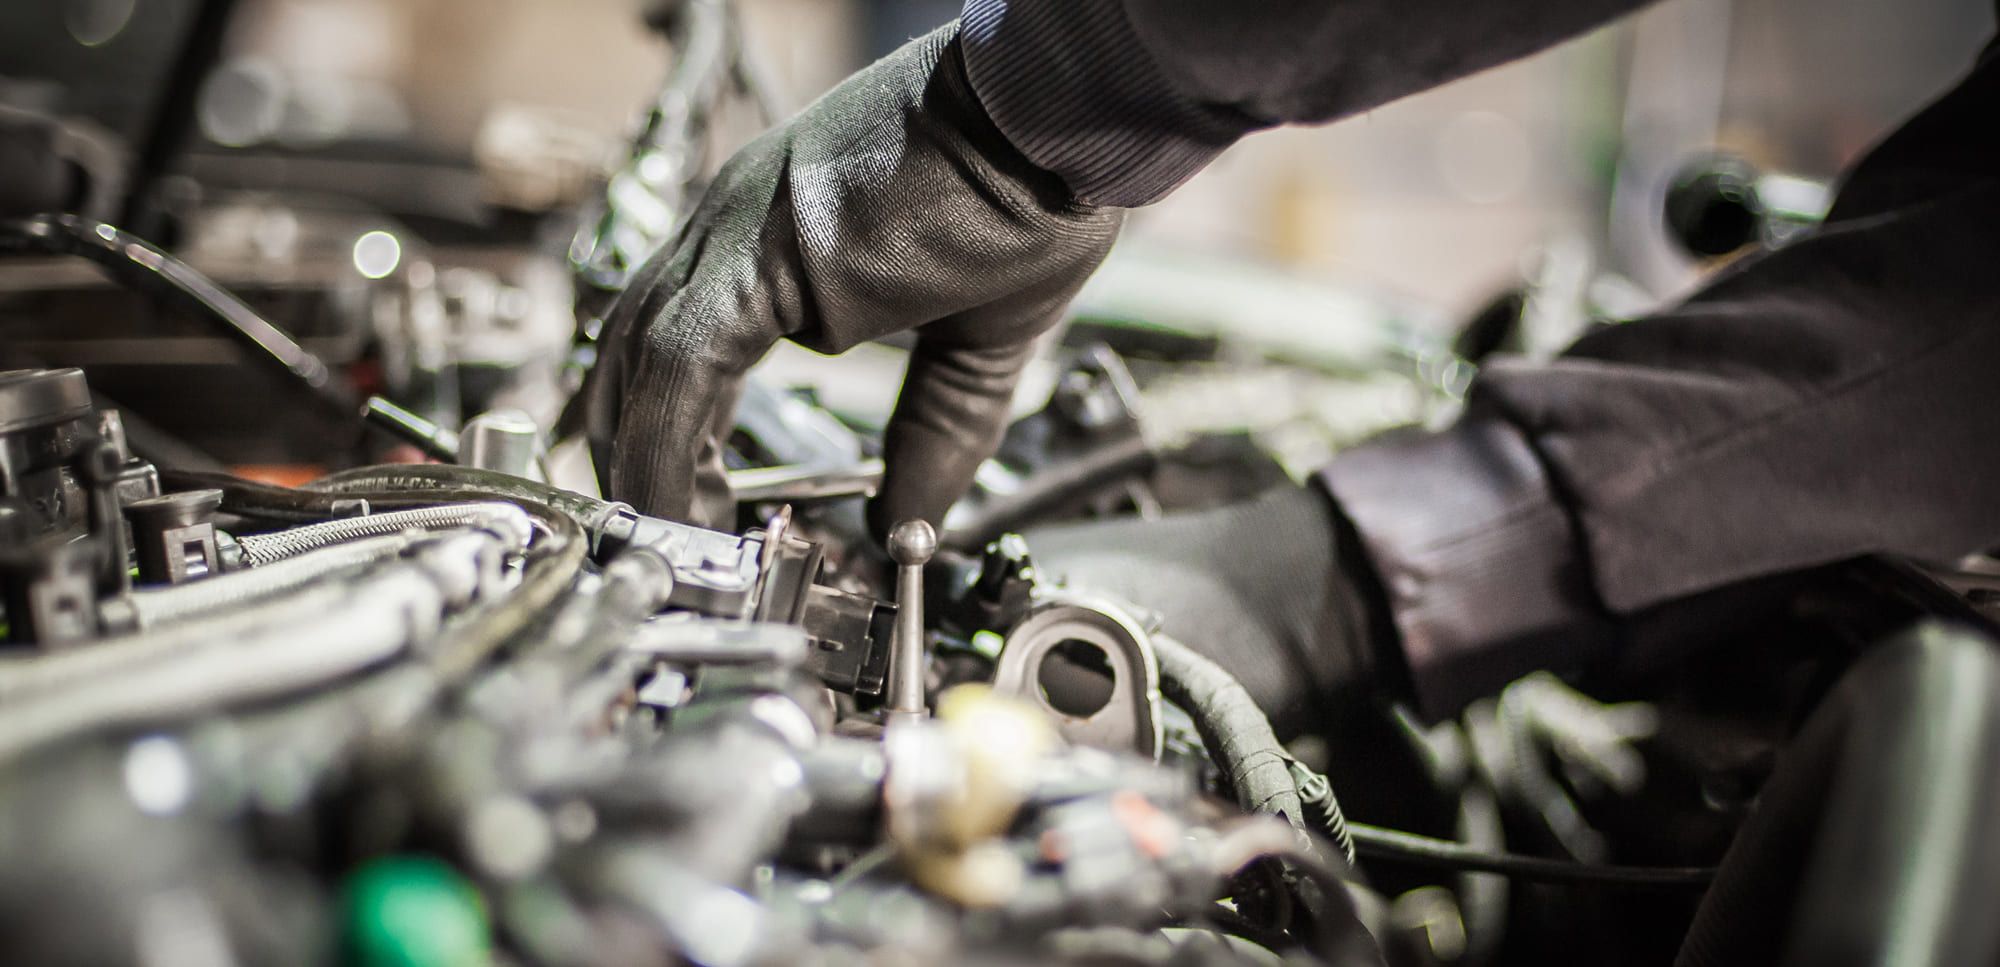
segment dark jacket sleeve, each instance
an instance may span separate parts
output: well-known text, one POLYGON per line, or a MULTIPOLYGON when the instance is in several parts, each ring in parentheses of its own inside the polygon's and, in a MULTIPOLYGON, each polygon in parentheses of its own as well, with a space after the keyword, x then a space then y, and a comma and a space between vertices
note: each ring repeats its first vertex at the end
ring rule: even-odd
POLYGON ((1943 561, 2000 542, 2000 73, 2000 55, 1991 49, 1971 77, 1884 142, 1849 175, 1825 227, 1785 249, 1737 264, 1675 309, 1591 334, 1549 364, 1495 363, 1479 376, 1462 420, 1438 434, 1378 441, 1337 458, 1322 477, 1358 531, 1379 574, 1420 703, 1438 715, 1535 667, 1582 668, 1614 657, 1640 615, 1742 582, 1880 551, 1943 561))
POLYGON ((1247 132, 1284 123, 1314 123, 1336 120, 1546 48, 1652 0, 1257 0, 1246 4, 1213 0, 967 0, 961 22, 962 50, 971 82, 995 123, 1032 161, 1059 175, 1084 202, 1129 207, 1158 200, 1247 132))

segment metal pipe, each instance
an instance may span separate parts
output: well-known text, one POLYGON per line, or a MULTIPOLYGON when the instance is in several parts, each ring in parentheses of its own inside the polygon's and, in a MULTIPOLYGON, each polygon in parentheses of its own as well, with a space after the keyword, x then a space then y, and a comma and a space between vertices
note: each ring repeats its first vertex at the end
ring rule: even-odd
POLYGON ((364 421, 415 447, 427 456, 437 459, 454 462, 458 459, 461 441, 458 434, 382 396, 374 395, 366 400, 362 414, 364 421))
POLYGON ((884 470, 884 463, 878 459, 865 459, 849 467, 831 468, 807 465, 786 465, 732 470, 728 472, 728 480, 733 496, 740 502, 769 502, 802 503, 853 497, 873 496, 879 488, 884 470))

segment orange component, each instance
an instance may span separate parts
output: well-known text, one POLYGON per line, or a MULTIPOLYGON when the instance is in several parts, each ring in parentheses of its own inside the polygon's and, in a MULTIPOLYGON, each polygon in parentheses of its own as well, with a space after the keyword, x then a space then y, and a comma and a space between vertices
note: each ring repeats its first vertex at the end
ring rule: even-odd
POLYGON ((1154 806, 1137 792, 1123 791, 1113 795, 1110 804, 1113 813, 1124 827, 1135 845, 1145 854, 1154 858, 1160 858, 1172 852, 1180 835, 1179 824, 1154 806))
POLYGON ((1053 864, 1059 864, 1067 857, 1067 849, 1062 836, 1055 830, 1045 830, 1039 838, 1038 845, 1039 853, 1046 862, 1053 864))
POLYGON ((228 469, 233 475, 253 481, 288 487, 296 487, 325 475, 328 469, 322 465, 302 464, 250 464, 233 466, 228 469))

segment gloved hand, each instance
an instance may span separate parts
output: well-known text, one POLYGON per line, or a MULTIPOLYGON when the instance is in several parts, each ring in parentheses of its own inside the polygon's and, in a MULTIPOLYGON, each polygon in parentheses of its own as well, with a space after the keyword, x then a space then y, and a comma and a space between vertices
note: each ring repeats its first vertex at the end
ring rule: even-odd
POLYGON ((610 494, 654 515, 722 524, 729 507, 720 457, 743 373, 782 337, 828 354, 905 329, 918 333, 909 371, 884 441, 887 476, 868 517, 879 538, 894 521, 921 516, 936 525, 998 443, 1013 388, 1033 346, 1109 250, 1122 214, 1076 203, 1059 179, 1028 162, 991 123, 966 80, 954 23, 912 42, 846 81, 789 122, 752 142, 724 166, 679 238, 646 264, 609 316, 587 402, 592 442, 610 494))
POLYGON ((1388 697, 1401 688, 1403 674, 1377 603, 1374 576, 1328 496, 1314 488, 1286 487, 1250 501, 1149 522, 1129 519, 1052 526, 1024 534, 1040 575, 1076 589, 1101 593, 1159 616, 1163 632, 1221 664, 1238 678, 1283 737, 1321 724, 1335 703, 1388 697))

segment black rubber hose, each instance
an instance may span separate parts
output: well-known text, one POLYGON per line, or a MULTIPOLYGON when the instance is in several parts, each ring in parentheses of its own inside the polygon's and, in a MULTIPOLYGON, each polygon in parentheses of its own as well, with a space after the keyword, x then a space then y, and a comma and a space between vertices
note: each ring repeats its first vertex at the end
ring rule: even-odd
POLYGON ((588 541, 577 521, 540 503, 518 498, 511 499, 548 529, 548 537, 533 547, 520 584, 510 595, 482 614, 480 619, 447 638, 427 662, 442 683, 456 683, 487 661, 505 643, 533 623, 558 601, 575 580, 587 560, 588 541))
POLYGON ((658 553, 648 548, 627 548, 605 566, 601 577, 587 577, 549 609, 510 651, 507 661, 471 684, 465 692, 468 705, 491 722, 506 725, 526 724, 535 714, 558 714, 566 697, 606 659, 624 647, 638 627, 659 610, 672 583, 672 568, 658 553))
POLYGON ((1120 479, 1143 472, 1152 466, 1158 456, 1143 438, 1134 433, 1101 446, 1082 455, 1038 471, 1024 479, 1019 490, 994 497, 975 509, 970 518, 944 535, 944 546, 974 552, 1007 532, 1019 530, 1053 508, 1088 495, 1120 479))
POLYGON ((360 505, 351 498, 323 494, 249 480, 226 473, 161 466, 159 472, 163 491, 171 492, 214 488, 223 492, 222 512, 259 525, 288 526, 318 522, 355 513, 360 505))
POLYGON ((241 478, 225 473, 162 469, 160 473, 163 489, 170 492, 198 489, 215 489, 223 492, 222 512, 252 525, 251 529, 292 527, 387 510, 439 506, 454 503, 478 503, 502 500, 518 504, 533 514, 538 506, 542 519, 567 510, 540 499, 537 493, 495 489, 447 488, 437 485, 418 487, 386 487, 370 490, 358 489, 331 492, 285 487, 241 478))
POLYGON ((440 490, 470 492, 495 497, 533 501, 570 515, 585 525, 620 505, 504 473, 444 464, 387 464, 335 472, 305 485, 304 490, 321 494, 348 496, 373 492, 399 492, 440 490))
POLYGON ((1306 813, 1289 765, 1290 759, 1262 711, 1239 682, 1221 666, 1184 645, 1160 634, 1152 639, 1159 666, 1163 695, 1189 712, 1211 757, 1215 760, 1239 805, 1249 812, 1280 815, 1299 830, 1308 829, 1306 813))
POLYGON ((364 509, 373 510, 501 499, 519 504, 525 509, 570 517, 594 540, 598 527, 625 506, 498 472, 439 464, 390 464, 336 472, 300 488, 281 487, 223 474, 161 470, 162 485, 169 491, 210 488, 224 491, 223 511, 254 521, 293 525, 352 515, 364 509))
POLYGON ((0 222, 0 254, 16 253, 77 256, 93 262, 122 284, 180 305, 196 318, 215 324, 245 347, 260 362, 279 370, 332 413, 352 417, 358 404, 346 382, 282 328, 270 322, 222 286, 151 243, 112 226, 71 215, 45 215, 23 220, 0 222))
POLYGON ((1635 867, 1592 864, 1492 851, 1447 840, 1351 822, 1348 827, 1359 855, 1444 870, 1498 873, 1517 879, 1538 882, 1646 887, 1703 888, 1717 875, 1714 867, 1635 867))
MULTIPOLYGON (((1363 923, 1355 895, 1346 884, 1352 869, 1340 860, 1334 846, 1313 833, 1281 825, 1268 818, 1255 818, 1220 829, 1212 842, 1214 867, 1222 871, 1243 871, 1255 867, 1279 869, 1289 895, 1297 898, 1310 915, 1304 923, 1284 923, 1279 926, 1310 951, 1315 962, 1343 967, 1384 964, 1384 953, 1363 923)), ((1243 896, 1236 897, 1238 912, 1242 912, 1243 896)))
MULTIPOLYGON (((434 710, 441 696, 464 682, 508 643, 519 639, 555 609, 581 575, 586 543, 575 521, 532 501, 514 500, 536 520, 544 535, 531 549, 520 583, 504 598, 476 610, 463 621, 447 627, 437 646, 424 656, 404 661, 370 676, 323 691, 255 717, 246 727, 262 755, 286 761, 289 772, 316 777, 326 774, 367 734, 390 735, 415 725, 434 710)), ((452 499, 452 491, 420 494, 428 504, 452 499)), ((489 501, 491 495, 478 494, 463 499, 489 501)))
POLYGON ((1867 655, 1849 671, 1791 744, 1729 851, 1677 958, 1681 967, 1724 967, 1730 965, 1992 964, 2000 960, 2000 919, 1992 914, 2000 892, 2000 779, 2000 652, 1981 634, 1930 622, 1867 655))

